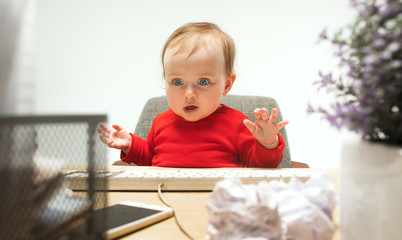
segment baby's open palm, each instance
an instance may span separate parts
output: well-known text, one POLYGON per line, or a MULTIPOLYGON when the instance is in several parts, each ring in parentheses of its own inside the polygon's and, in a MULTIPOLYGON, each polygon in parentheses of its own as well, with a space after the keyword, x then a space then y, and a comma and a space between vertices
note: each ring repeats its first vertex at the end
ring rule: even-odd
POLYGON ((109 147, 119 149, 127 153, 131 143, 131 137, 127 130, 118 125, 112 125, 113 129, 109 128, 102 124, 99 125, 101 126, 97 129, 101 140, 103 142, 109 146, 109 147))
POLYGON ((268 110, 264 108, 260 109, 258 108, 254 110, 255 118, 255 123, 247 119, 244 122, 245 126, 249 129, 251 133, 262 146, 269 149, 276 148, 278 143, 277 135, 280 129, 287 125, 289 121, 282 121, 276 124, 276 120, 278 115, 278 111, 275 107, 272 112, 270 117, 268 110))

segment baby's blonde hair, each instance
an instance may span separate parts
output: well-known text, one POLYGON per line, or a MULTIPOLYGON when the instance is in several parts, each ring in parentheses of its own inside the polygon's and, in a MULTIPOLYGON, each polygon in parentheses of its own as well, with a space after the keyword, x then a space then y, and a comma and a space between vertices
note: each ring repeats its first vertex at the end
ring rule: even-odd
MULTIPOLYGON (((162 64, 164 69, 164 57, 167 49, 169 48, 179 46, 177 53, 185 49, 190 50, 189 56, 190 56, 202 47, 207 49, 208 41, 212 37, 215 42, 221 47, 225 61, 225 69, 228 75, 233 72, 233 68, 235 55, 235 47, 234 42, 231 37, 220 29, 216 24, 205 22, 197 22, 193 23, 189 23, 182 26, 175 31, 171 35, 166 42, 163 48, 162 55, 162 64), (187 45, 192 44, 192 47, 187 45)), ((165 71, 163 74, 165 75, 165 71)))

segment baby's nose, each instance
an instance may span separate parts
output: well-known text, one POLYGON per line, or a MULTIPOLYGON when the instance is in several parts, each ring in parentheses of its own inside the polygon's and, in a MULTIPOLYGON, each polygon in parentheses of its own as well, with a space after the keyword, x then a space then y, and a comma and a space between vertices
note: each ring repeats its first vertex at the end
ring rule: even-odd
POLYGON ((197 95, 193 88, 191 87, 187 87, 184 94, 184 98, 187 99, 194 99, 198 96, 197 95))

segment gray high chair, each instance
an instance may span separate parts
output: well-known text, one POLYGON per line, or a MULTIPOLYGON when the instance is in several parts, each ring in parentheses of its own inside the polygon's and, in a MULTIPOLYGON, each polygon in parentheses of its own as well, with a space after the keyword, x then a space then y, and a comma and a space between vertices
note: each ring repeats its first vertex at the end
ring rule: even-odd
MULTIPOLYGON (((281 112, 277 103, 274 99, 269 97, 253 96, 229 95, 223 97, 222 103, 226 105, 242 112, 249 117, 254 123, 254 114, 253 112, 255 108, 259 108, 266 107, 270 113, 273 108, 277 108, 279 111, 277 122, 282 121, 282 117, 281 112)), ((135 129, 134 134, 146 140, 149 131, 150 131, 153 120, 158 114, 168 110, 169 108, 167 100, 165 96, 161 96, 159 97, 155 97, 148 100, 143 109, 140 117, 135 129)), ((278 168, 309 168, 307 164, 299 162, 291 161, 291 157, 289 147, 289 142, 287 136, 285 127, 279 131, 286 144, 284 149, 282 161, 278 168)), ((121 161, 117 161, 112 165, 128 165, 121 161)))

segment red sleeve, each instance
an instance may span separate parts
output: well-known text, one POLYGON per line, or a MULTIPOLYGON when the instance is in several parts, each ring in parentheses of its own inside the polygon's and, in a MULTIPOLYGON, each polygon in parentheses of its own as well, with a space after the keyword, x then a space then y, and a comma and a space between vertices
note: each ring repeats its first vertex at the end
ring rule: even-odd
POLYGON ((145 140, 135 135, 130 133, 132 140, 132 141, 129 149, 126 155, 122 150, 120 156, 122 161, 129 163, 133 163, 140 166, 151 166, 152 164, 153 153, 152 152, 149 145, 150 136, 148 136, 147 140, 145 140))
POLYGON ((285 143, 281 135, 278 132, 278 140, 279 140, 277 148, 273 149, 267 149, 262 146, 257 140, 253 140, 255 141, 254 147, 251 152, 251 156, 248 162, 247 167, 256 167, 273 168, 277 168, 280 164, 282 160, 284 147, 285 147, 285 143))

